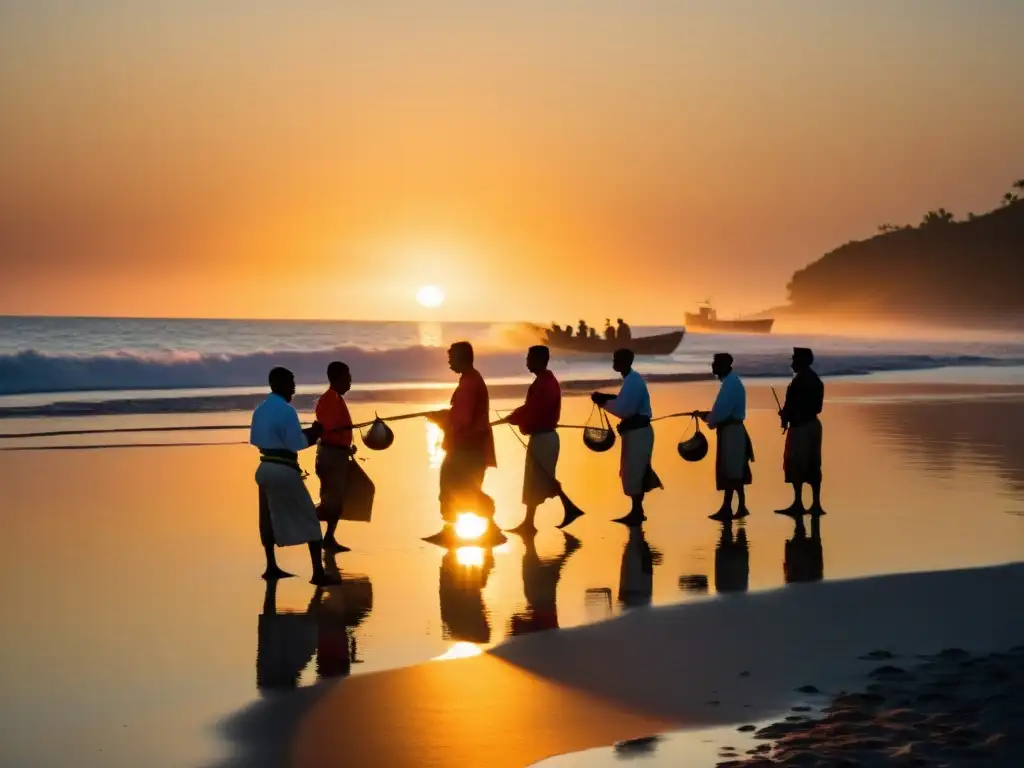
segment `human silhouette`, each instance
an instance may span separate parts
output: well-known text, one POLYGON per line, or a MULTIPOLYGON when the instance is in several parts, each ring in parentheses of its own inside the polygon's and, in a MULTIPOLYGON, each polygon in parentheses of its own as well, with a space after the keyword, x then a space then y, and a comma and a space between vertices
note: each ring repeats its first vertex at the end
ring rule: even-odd
POLYGON ((749 584, 749 550, 745 528, 741 527, 734 535, 733 521, 729 519, 721 523, 721 533, 715 552, 715 588, 718 593, 740 592, 747 591, 749 584))
POLYGON ((653 592, 653 573, 656 560, 660 560, 649 545, 642 527, 638 525, 630 527, 627 541, 624 547, 621 562, 618 601, 622 608, 632 608, 651 604, 653 592))
POLYGON ((526 599, 526 609, 513 615, 511 621, 510 634, 517 635, 558 628, 558 621, 556 599, 557 587, 564 566, 569 559, 582 545, 579 539, 563 531, 563 553, 556 558, 546 559, 540 558, 536 549, 534 536, 530 535, 524 537, 525 549, 522 562, 522 575, 524 595, 526 599))
POLYGON ((337 566, 334 553, 325 554, 325 571, 336 573, 341 583, 326 589, 320 589, 315 596, 315 608, 318 630, 317 655, 317 673, 322 678, 345 676, 351 672, 351 663, 357 663, 355 630, 371 612, 373 607, 373 596, 372 583, 368 576, 353 574, 342 574, 337 566))
POLYGON ((616 338, 623 343, 629 342, 631 339, 631 329, 629 325, 624 322, 622 318, 617 318, 617 327, 616 338))
POLYGON ((604 338, 609 341, 614 341, 616 338, 616 332, 615 328, 611 326, 610 319, 606 318, 604 334, 604 338))
POLYGON ((810 485, 812 492, 811 514, 817 516, 825 514, 821 504, 822 425, 819 416, 823 409, 824 385, 812 367, 814 356, 811 349, 798 347, 794 349, 791 361, 791 367, 795 375, 787 390, 784 404, 779 412, 782 426, 786 434, 784 454, 784 473, 786 482, 792 485, 795 498, 789 508, 777 510, 778 514, 794 516, 804 514, 802 490, 804 484, 810 485))
POLYGON ((486 608, 481 593, 495 564, 491 548, 477 547, 448 548, 442 559, 439 578, 439 595, 441 616, 445 637, 452 640, 481 644, 489 642, 491 629, 486 608))
POLYGON ((302 672, 314 656, 317 646, 317 623, 312 611, 317 595, 315 594, 306 612, 278 612, 276 603, 278 580, 269 578, 266 582, 263 609, 259 617, 256 662, 256 686, 261 691, 297 688, 302 672))
POLYGON ((794 518, 794 534, 784 545, 784 578, 786 583, 814 582, 823 579, 823 554, 820 517, 814 515, 811 519, 811 531, 808 537, 802 515, 794 518))

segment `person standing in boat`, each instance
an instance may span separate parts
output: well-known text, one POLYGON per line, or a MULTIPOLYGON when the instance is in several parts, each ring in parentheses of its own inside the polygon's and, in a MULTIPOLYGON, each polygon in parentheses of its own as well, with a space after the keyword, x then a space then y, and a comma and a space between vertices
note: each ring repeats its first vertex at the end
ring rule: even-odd
POLYGON ((629 325, 624 322, 622 318, 617 318, 617 328, 616 337, 619 341, 628 342, 631 340, 631 329, 629 325))
POLYGON ((643 377, 633 369, 634 353, 628 349, 619 349, 613 355, 613 369, 622 375, 623 382, 618 395, 594 392, 591 397, 593 402, 619 418, 620 422, 617 428, 622 440, 620 463, 620 476, 624 493, 631 498, 632 504, 630 513, 614 521, 630 526, 640 525, 646 520, 643 505, 646 492, 664 487, 651 465, 654 443, 654 433, 651 425, 652 411, 649 391, 643 377))
POLYGON ((319 516, 326 521, 327 527, 324 536, 324 549, 339 553, 349 549, 338 542, 335 535, 342 511, 350 465, 356 449, 352 439, 352 421, 344 396, 351 388, 352 378, 348 365, 339 361, 333 361, 327 367, 329 387, 317 401, 315 413, 317 422, 324 428, 317 450, 315 470, 320 482, 320 499, 319 516))
POLYGON ((454 522, 457 513, 471 511, 488 518, 493 529, 494 502, 482 492, 482 485, 487 468, 496 467, 495 443, 489 416, 490 412, 488 388, 482 376, 474 367, 474 351, 470 342, 460 341, 451 345, 448 354, 450 368, 461 377, 450 402, 450 408, 427 417, 439 425, 444 432, 443 447, 446 453, 440 469, 440 492, 441 514, 445 522, 454 522))
MULTIPOLYGON (((536 376, 528 390, 524 404, 500 421, 518 427, 521 433, 529 438, 525 462, 522 501, 526 508, 525 519, 510 531, 527 536, 536 532, 535 518, 537 507, 547 500, 559 496, 559 485, 556 479, 556 471, 560 448, 559 436, 556 430, 561 412, 561 388, 556 378, 549 368, 550 352, 549 347, 538 345, 528 349, 526 364, 529 371, 536 376)), ((565 527, 579 515, 567 507, 560 527, 565 527)))
POLYGON ((711 411, 700 412, 699 416, 717 433, 716 460, 716 484, 718 489, 724 493, 723 503, 719 511, 709 517, 714 520, 723 521, 733 518, 732 503, 734 495, 739 495, 735 518, 742 518, 749 514, 745 501, 745 486, 752 482, 750 463, 754 458, 751 442, 744 423, 746 414, 746 398, 744 384, 732 370, 733 358, 729 353, 718 353, 713 357, 712 371, 722 384, 711 411))
POLYGON ((266 555, 266 569, 262 578, 269 580, 292 576, 277 565, 274 546, 308 545, 313 571, 311 583, 319 585, 336 583, 336 579, 325 574, 322 561, 322 537, 315 505, 304 483, 297 453, 315 444, 324 430, 317 421, 308 429, 302 429, 297 412, 291 404, 295 391, 295 377, 287 368, 275 367, 269 374, 270 395, 255 409, 251 420, 250 441, 260 452, 260 464, 255 476, 259 491, 259 524, 261 541, 266 555))
POLYGON ((780 514, 795 516, 804 514, 802 490, 805 483, 810 485, 812 492, 811 515, 824 515, 820 498, 822 474, 821 469, 822 427, 819 416, 823 409, 824 387, 822 381, 812 368, 814 357, 810 348, 794 348, 791 365, 795 375, 788 387, 784 405, 779 413, 786 436, 784 455, 785 481, 793 486, 794 500, 790 507, 776 511, 780 514))

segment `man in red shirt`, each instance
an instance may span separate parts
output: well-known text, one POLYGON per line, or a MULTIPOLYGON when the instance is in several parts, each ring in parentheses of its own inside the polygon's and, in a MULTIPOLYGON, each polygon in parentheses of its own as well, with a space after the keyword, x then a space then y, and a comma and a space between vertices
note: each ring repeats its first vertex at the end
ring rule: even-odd
POLYGON ((329 363, 327 374, 330 386, 319 399, 316 406, 316 420, 324 427, 317 451, 315 470, 320 482, 320 504, 318 509, 319 517, 328 523, 324 537, 324 549, 336 552, 348 551, 348 548, 338 542, 335 536, 344 500, 349 469, 355 449, 352 438, 352 420, 343 395, 350 390, 352 379, 348 365, 337 361, 329 363))
POLYGON ((487 467, 496 467, 494 436, 490 422, 489 393, 484 379, 474 366, 473 348, 469 342, 461 341, 453 344, 448 353, 450 368, 460 375, 460 381, 450 401, 450 409, 435 413, 430 418, 444 430, 443 448, 446 454, 440 469, 440 497, 442 518, 447 522, 453 522, 460 512, 473 512, 492 519, 493 527, 494 502, 481 490, 487 467))
MULTIPOLYGON (((525 517, 522 523, 510 531, 523 535, 530 535, 536 532, 535 517, 537 507, 547 499, 559 496, 560 487, 555 477, 561 442, 556 430, 561 410, 561 390, 557 379, 548 368, 550 352, 548 347, 539 345, 529 348, 526 363, 528 370, 536 376, 527 393, 525 402, 502 421, 519 427, 521 433, 529 438, 525 462, 522 502, 526 507, 525 517)), ((566 506, 562 528, 572 522, 581 513, 566 506)))

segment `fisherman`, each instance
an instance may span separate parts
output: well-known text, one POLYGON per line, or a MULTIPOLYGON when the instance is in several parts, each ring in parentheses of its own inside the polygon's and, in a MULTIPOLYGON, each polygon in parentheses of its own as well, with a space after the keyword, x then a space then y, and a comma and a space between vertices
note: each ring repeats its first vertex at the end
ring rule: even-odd
POLYGON ((578 323, 578 337, 585 339, 588 337, 588 326, 585 320, 580 319, 578 323))
POLYGON ((618 349, 613 356, 613 369, 622 375, 623 383, 617 396, 594 391, 591 397, 593 402, 621 420, 617 429, 622 438, 620 465, 620 476, 624 493, 632 499, 631 512, 615 521, 630 526, 640 525, 647 519, 642 505, 646 492, 663 487, 651 464, 654 442, 654 433, 651 425, 652 411, 650 397, 646 383, 640 374, 633 370, 634 354, 630 349, 618 349))
MULTIPOLYGON (((556 429, 561 413, 561 391, 559 383, 549 368, 550 352, 549 347, 538 345, 529 348, 525 365, 536 378, 527 391, 525 402, 501 421, 518 427, 522 434, 529 437, 525 462, 522 501, 526 508, 524 520, 510 532, 528 535, 536 532, 535 517, 537 507, 546 500, 558 496, 560 487, 555 477, 560 448, 560 440, 556 429)), ((579 512, 566 506, 563 521, 559 527, 565 527, 579 516, 579 512)))
POLYGON ((697 413, 717 434, 716 467, 716 483, 718 490, 725 492, 723 502, 719 511, 709 517, 714 520, 725 521, 733 518, 732 503, 734 494, 739 496, 735 518, 745 518, 749 513, 745 503, 745 485, 751 484, 752 476, 749 464, 753 459, 753 449, 744 424, 746 413, 746 398, 744 384, 732 370, 733 358, 729 353, 720 353, 713 355, 712 372, 722 383, 711 411, 697 413))
POLYGON ((629 325, 624 322, 622 318, 617 318, 617 329, 616 338, 623 342, 629 342, 631 339, 631 329, 629 325))
POLYGON ((494 509, 493 500, 481 491, 486 468, 496 467, 495 444, 489 417, 489 393, 484 379, 474 366, 474 351, 470 342, 460 341, 451 345, 448 355, 450 369, 460 375, 460 381, 450 401, 450 409, 435 413, 427 418, 439 425, 444 432, 443 447, 446 453, 440 469, 440 492, 441 514, 445 522, 454 522, 458 512, 474 512, 489 519, 492 533, 496 531, 493 520, 494 509))
POLYGON ((305 485, 298 461, 298 452, 312 446, 322 434, 323 428, 317 421, 308 429, 302 429, 297 412, 291 403, 295 390, 295 377, 287 368, 275 367, 269 374, 270 395, 255 409, 251 420, 250 443, 261 451, 260 464, 255 476, 259 489, 259 511, 260 535, 266 557, 266 569, 262 578, 269 580, 292 576, 277 565, 274 548, 307 543, 312 564, 312 583, 318 585, 337 583, 336 579, 325 574, 322 562, 322 538, 315 505, 305 485))
POLYGON ((609 341, 614 341, 616 337, 616 330, 612 327, 610 323, 610 319, 606 318, 604 334, 604 338, 609 341))
POLYGON ((819 416, 823 409, 824 385, 812 367, 814 356, 810 348, 794 348, 791 365, 795 375, 787 389, 784 405, 779 413, 783 428, 786 432, 784 455, 785 481, 793 486, 794 500, 789 508, 777 510, 778 514, 795 516, 804 514, 802 490, 805 483, 810 485, 812 492, 811 514, 817 516, 824 514, 820 501, 822 428, 819 416))
POLYGON ((344 396, 351 388, 352 378, 348 365, 339 361, 332 361, 327 368, 329 387, 317 401, 315 413, 317 421, 324 429, 317 450, 315 470, 320 482, 320 500, 319 515, 327 524, 324 540, 324 547, 326 551, 341 552, 350 550, 336 540, 335 533, 341 516, 349 470, 356 449, 352 437, 352 421, 344 396))

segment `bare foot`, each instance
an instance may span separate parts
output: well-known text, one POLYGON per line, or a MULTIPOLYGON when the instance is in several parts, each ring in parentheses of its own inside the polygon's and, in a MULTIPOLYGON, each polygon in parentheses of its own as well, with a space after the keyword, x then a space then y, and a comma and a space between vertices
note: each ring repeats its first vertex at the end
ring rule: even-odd
POLYGON ((350 548, 342 544, 332 537, 323 541, 323 546, 326 551, 338 553, 350 551, 350 548))
POLYGON ((724 506, 715 513, 708 516, 711 520, 723 522, 732 519, 732 512, 730 508, 724 506))
POLYGON ((285 571, 278 567, 268 569, 262 574, 261 578, 268 581, 294 577, 294 574, 285 571))
POLYGON ((749 516, 750 512, 745 506, 740 506, 737 510, 735 514, 735 519, 740 519, 749 516))
POLYGON ((827 514, 823 508, 818 504, 812 504, 812 505, 809 511, 810 514, 815 517, 819 517, 827 514))
POLYGON ((640 525, 647 520, 646 515, 642 512, 632 511, 624 516, 614 519, 612 522, 620 523, 629 527, 635 527, 640 525))
POLYGON ((802 516, 805 512, 805 510, 801 504, 795 502, 788 507, 784 509, 775 510, 775 514, 788 516, 796 518, 802 516))
POLYGON ((530 521, 525 520, 517 526, 509 529, 505 529, 507 533, 512 533, 521 536, 529 536, 537 534, 537 529, 534 523, 530 521))
POLYGON ((565 509, 564 517, 561 523, 556 526, 559 529, 563 529, 569 526, 583 515, 583 511, 573 507, 565 509))

